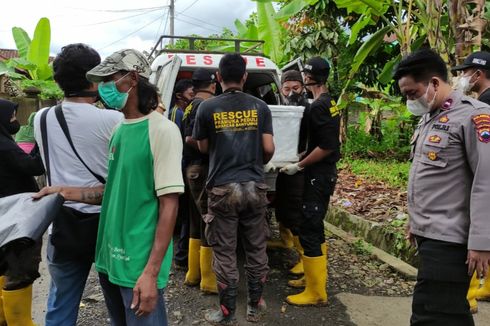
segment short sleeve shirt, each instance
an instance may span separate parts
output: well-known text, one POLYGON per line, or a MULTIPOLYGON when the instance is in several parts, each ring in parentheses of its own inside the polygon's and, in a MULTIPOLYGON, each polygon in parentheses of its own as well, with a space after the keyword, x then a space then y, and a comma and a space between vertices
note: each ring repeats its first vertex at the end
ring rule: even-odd
MULTIPOLYGON (((196 115, 200 105, 204 100, 201 98, 196 97, 189 105, 186 109, 184 113, 183 121, 184 129, 184 139, 187 137, 192 137, 192 134, 195 123, 196 115)), ((205 164, 208 160, 208 155, 200 153, 199 150, 187 144, 184 144, 184 158, 186 162, 191 163, 194 161, 201 160, 205 164)))
POLYGON ((263 134, 273 134, 271 112, 266 103, 250 95, 237 91, 232 91, 202 102, 197 113, 193 134, 193 138, 197 140, 209 139, 209 172, 207 184, 208 188, 226 184, 253 181, 264 182, 263 163, 263 151, 262 138, 263 134))
MULTIPOLYGON (((153 244, 158 220, 159 208, 159 196, 174 193, 183 193, 184 187, 181 169, 182 149, 181 135, 176 125, 155 111, 142 118, 124 121, 115 131, 109 145, 109 158, 108 177, 102 205, 96 251, 96 267, 97 271, 107 274, 111 282, 119 286, 133 288, 148 261, 153 244)), ((167 284, 172 258, 172 245, 169 245, 157 281, 158 288, 163 288, 167 284)))
POLYGON ((313 102, 307 110, 306 114, 308 134, 307 137, 307 156, 317 147, 318 147, 324 150, 330 150, 333 152, 319 162, 318 162, 307 168, 312 171, 327 172, 332 164, 335 164, 340 158, 340 142, 339 138, 340 126, 340 113, 335 102, 327 93, 323 93, 317 100, 313 102))

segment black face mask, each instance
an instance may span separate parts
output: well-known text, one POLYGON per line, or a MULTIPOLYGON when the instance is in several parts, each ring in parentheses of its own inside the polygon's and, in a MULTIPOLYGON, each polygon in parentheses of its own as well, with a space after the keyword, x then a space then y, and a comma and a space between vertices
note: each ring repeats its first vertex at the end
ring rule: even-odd
POLYGON ((303 100, 303 94, 301 93, 291 92, 289 96, 286 97, 287 103, 289 105, 294 106, 300 106, 303 100))
POLYGON ((20 124, 18 120, 14 120, 16 121, 10 122, 7 126, 7 131, 12 135, 16 134, 20 129, 20 124))

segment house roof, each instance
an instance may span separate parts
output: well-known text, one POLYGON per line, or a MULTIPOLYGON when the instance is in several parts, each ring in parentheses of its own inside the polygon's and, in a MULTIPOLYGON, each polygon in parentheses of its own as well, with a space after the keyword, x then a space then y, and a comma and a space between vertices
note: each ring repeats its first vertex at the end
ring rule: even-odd
POLYGON ((18 51, 13 49, 0 49, 0 60, 3 61, 13 58, 17 58, 18 56, 18 51))

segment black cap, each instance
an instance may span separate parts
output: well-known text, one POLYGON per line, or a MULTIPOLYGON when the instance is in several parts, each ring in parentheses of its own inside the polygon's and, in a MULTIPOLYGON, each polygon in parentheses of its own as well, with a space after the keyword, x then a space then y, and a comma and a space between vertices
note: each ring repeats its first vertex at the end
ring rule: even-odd
POLYGON ((320 57, 314 57, 310 59, 309 59, 305 65, 304 64, 303 72, 308 73, 318 78, 327 79, 329 74, 330 66, 327 60, 324 59, 320 57))
POLYGON ((485 51, 481 51, 470 54, 464 61, 463 64, 456 66, 451 69, 453 71, 458 71, 466 69, 471 67, 484 69, 486 70, 490 70, 490 53, 485 51))
POLYGON ((215 81, 215 75, 208 70, 204 68, 199 68, 195 70, 192 76, 192 81, 197 82, 211 82, 215 81))
POLYGON ((288 81, 297 81, 303 84, 303 80, 302 76, 300 72, 296 70, 288 70, 283 73, 281 77, 281 84, 283 84, 288 81))

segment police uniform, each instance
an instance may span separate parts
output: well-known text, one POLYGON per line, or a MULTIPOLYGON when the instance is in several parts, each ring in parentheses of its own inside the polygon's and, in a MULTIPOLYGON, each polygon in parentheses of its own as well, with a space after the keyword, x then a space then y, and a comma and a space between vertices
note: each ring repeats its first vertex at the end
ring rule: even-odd
POLYGON ((490 250, 490 221, 488 217, 488 193, 490 186, 490 107, 455 90, 440 109, 423 116, 412 139, 411 166, 408 191, 408 206, 410 218, 410 229, 416 240, 420 259, 420 267, 414 292, 411 325, 473 325, 466 296, 470 280, 467 274, 467 249, 486 251, 490 250))

